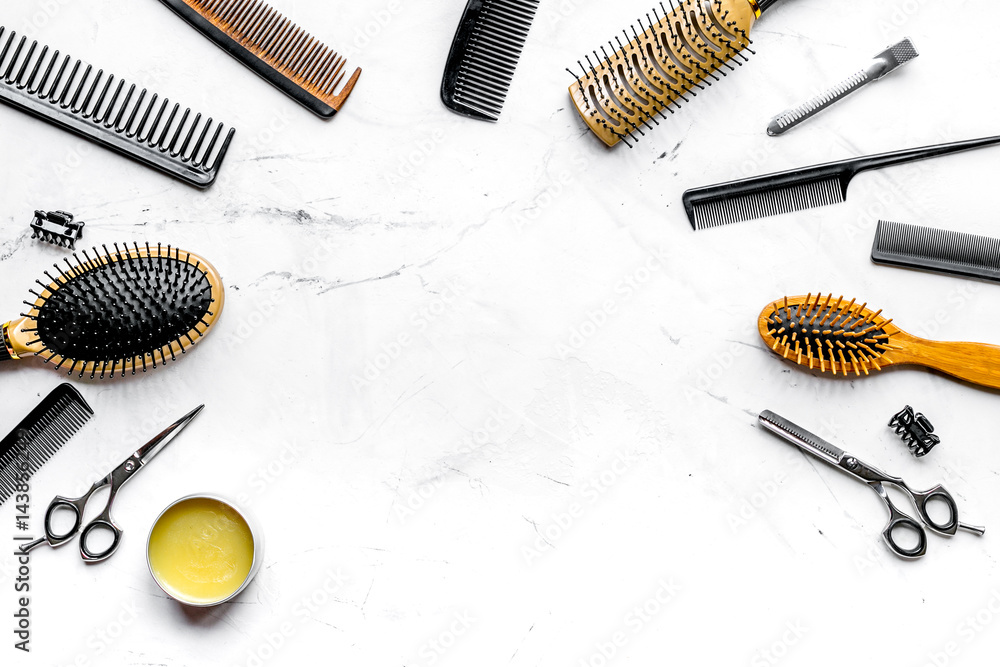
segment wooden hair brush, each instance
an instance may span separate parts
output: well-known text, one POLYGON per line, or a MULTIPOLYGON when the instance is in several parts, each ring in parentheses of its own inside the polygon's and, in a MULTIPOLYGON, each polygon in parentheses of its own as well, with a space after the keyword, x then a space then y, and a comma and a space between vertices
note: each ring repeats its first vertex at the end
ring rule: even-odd
POLYGON ((802 366, 836 375, 868 375, 870 371, 898 365, 916 365, 934 369, 968 382, 1000 390, 1000 346, 978 343, 930 341, 908 334, 883 316, 881 310, 873 311, 853 299, 848 302, 843 296, 835 298, 832 293, 825 297, 820 294, 784 298, 765 307, 758 320, 759 331, 763 339, 774 352, 802 366))
POLYGON ((74 253, 76 265, 64 258, 65 267, 54 264, 58 276, 45 271, 48 282, 36 280, 42 291, 30 290, 36 298, 34 302, 23 301, 30 309, 18 319, 3 324, 0 361, 15 360, 28 355, 39 356, 59 369, 66 368, 68 373, 102 378, 162 365, 198 342, 216 321, 224 305, 223 285, 215 268, 200 256, 169 246, 115 244, 113 251, 102 245, 104 253, 82 251, 83 260, 74 253))
POLYGON ((593 52, 594 62, 587 56, 578 63, 583 73, 568 89, 577 109, 590 129, 610 147, 623 140, 630 147, 629 139, 660 123, 655 116, 664 118, 663 109, 674 114, 674 108, 691 101, 702 90, 735 69, 731 63, 741 66, 748 59, 743 52, 753 53, 749 33, 756 20, 779 0, 667 0, 669 10, 661 3, 662 17, 656 8, 638 20, 639 31, 633 26, 608 42, 610 53, 603 46, 593 52))

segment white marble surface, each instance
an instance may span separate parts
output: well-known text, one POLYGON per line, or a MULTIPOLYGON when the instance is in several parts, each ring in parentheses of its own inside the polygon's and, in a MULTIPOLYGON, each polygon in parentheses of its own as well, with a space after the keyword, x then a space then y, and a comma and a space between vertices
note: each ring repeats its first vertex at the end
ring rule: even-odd
MULTIPOLYGON (((915 369, 844 382, 815 376, 783 363, 763 348, 753 326, 761 306, 780 295, 820 290, 848 293, 883 307, 907 330, 939 338, 1000 342, 997 286, 873 266, 867 256, 878 217, 996 235, 996 148, 857 178, 844 205, 694 235, 678 202, 686 187, 853 155, 996 133, 998 52, 988 36, 993 5, 985 0, 789 0, 759 23, 753 61, 633 148, 603 149, 569 106, 565 68, 649 7, 649 0, 543 0, 500 123, 491 126, 452 115, 438 102, 438 79, 463 2, 282 0, 279 9, 350 53, 365 72, 341 115, 324 124, 258 79, 152 0, 2 0, 1 22, 164 92, 239 128, 219 182, 199 192, 5 107, 0 109, 0 305, 12 317, 35 277, 62 253, 28 239, 33 209, 68 209, 85 221, 88 244, 134 239, 168 242, 208 256, 224 275, 228 305, 216 331, 188 357, 146 377, 110 382, 74 381, 97 415, 31 482, 35 530, 51 496, 79 492, 157 430, 199 402, 208 404, 202 416, 121 494, 116 517, 127 533, 119 552, 108 563, 87 568, 70 548, 37 551, 31 563, 32 654, 12 650, 13 556, 0 549, 1 662, 6 665, 466 665, 839 664, 982 665, 1000 649, 1000 582, 995 531, 1000 530, 996 395, 915 369), (200 614, 186 611, 157 590, 146 569, 143 545, 152 520, 170 500, 202 489, 241 497, 266 527, 265 567, 237 602, 200 614), (764 407, 784 414, 921 487, 945 481, 969 521, 988 525, 986 536, 930 537, 927 558, 910 564, 892 557, 879 542, 885 513, 874 495, 845 476, 806 460, 753 424, 764 407), (904 34, 922 51, 918 61, 781 139, 763 134, 769 116, 841 77, 904 34), (884 423, 907 402, 929 414, 944 442, 925 460, 914 460, 884 423)), ((1 369, 0 424, 14 423, 63 378, 37 363, 1 369)), ((12 545, 14 514, 9 501, 0 511, 0 538, 12 545)))

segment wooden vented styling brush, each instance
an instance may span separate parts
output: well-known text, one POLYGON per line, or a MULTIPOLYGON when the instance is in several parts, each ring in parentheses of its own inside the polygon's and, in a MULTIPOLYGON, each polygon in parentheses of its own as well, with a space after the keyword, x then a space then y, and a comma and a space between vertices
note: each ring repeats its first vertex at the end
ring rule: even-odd
POLYGON ((74 253, 75 264, 64 259, 64 266, 54 265, 56 274, 44 271, 47 281, 35 280, 41 290, 31 290, 35 302, 23 301, 29 308, 28 312, 1 327, 0 363, 34 354, 72 375, 106 378, 155 367, 174 360, 202 338, 216 321, 224 305, 223 285, 215 268, 200 256, 169 246, 114 243, 112 251, 102 245, 103 253, 82 251, 83 259, 74 253))
POLYGON ((671 113, 706 88, 748 60, 745 52, 753 54, 749 33, 756 20, 778 0, 667 0, 668 8, 662 2, 638 22, 608 42, 609 51, 603 46, 577 63, 583 72, 569 88, 573 102, 589 128, 609 146, 632 139, 659 124, 657 117, 665 119, 664 110, 671 113))
POLYGON ((849 301, 842 296, 835 298, 832 293, 781 298, 764 308, 758 320, 760 334, 772 351, 804 367, 837 375, 865 375, 891 366, 914 365, 934 369, 968 382, 1000 390, 1000 346, 980 343, 930 341, 917 337, 904 331, 883 316, 881 310, 874 311, 853 299, 849 301))

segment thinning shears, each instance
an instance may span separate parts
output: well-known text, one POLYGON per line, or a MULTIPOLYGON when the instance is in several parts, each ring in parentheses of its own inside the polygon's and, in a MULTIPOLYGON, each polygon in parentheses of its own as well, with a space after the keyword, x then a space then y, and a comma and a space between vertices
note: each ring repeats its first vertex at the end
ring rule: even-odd
POLYGON ((889 521, 881 535, 891 552, 904 559, 916 559, 926 554, 926 533, 923 526, 940 535, 953 537, 959 528, 981 536, 986 532, 984 528, 961 523, 958 519, 958 510, 954 498, 940 484, 926 491, 914 491, 902 479, 887 474, 791 422, 766 409, 758 418, 763 427, 818 459, 848 474, 869 486, 883 501, 889 512, 889 521), (885 488, 886 483, 896 487, 911 500, 917 511, 920 522, 898 509, 889 498, 885 488), (937 522, 929 514, 927 508, 930 501, 941 501, 948 509, 948 520, 937 522), (909 548, 901 546, 893 535, 899 529, 915 531, 917 543, 909 548))
POLYGON ((19 550, 26 552, 45 544, 56 547, 68 542, 82 529, 80 540, 80 552, 83 560, 89 562, 99 562, 107 559, 116 551, 121 541, 122 531, 114 522, 111 516, 111 509, 118 492, 124 484, 162 450, 167 444, 196 417, 205 405, 200 405, 149 441, 103 478, 94 483, 84 495, 75 499, 57 496, 49 504, 44 521, 44 537, 23 545, 19 550), (83 525, 84 510, 94 493, 105 486, 111 486, 106 505, 101 513, 87 524, 83 525), (73 514, 73 525, 65 532, 57 533, 52 525, 55 514, 65 509, 73 514), (97 530, 111 532, 111 544, 101 549, 93 549, 88 546, 88 539, 97 530))

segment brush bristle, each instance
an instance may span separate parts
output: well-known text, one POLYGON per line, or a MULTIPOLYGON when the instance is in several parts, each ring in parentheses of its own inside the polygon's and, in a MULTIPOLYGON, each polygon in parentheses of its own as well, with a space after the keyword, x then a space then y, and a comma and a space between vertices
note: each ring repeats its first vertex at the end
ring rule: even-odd
POLYGON ((655 7, 628 30, 608 41, 608 51, 602 46, 577 63, 582 73, 570 87, 570 93, 576 107, 592 131, 611 147, 621 141, 628 144, 659 124, 657 116, 663 119, 665 110, 671 113, 716 81, 748 60, 745 52, 753 54, 748 34, 755 18, 749 2, 728 0, 668 0, 669 8, 659 3, 660 14, 655 7))
POLYGON ((52 282, 47 285, 38 281, 44 289, 28 315, 34 322, 35 329, 25 329, 38 337, 30 342, 34 353, 67 368, 69 373, 90 371, 90 377, 111 375, 119 371, 153 368, 175 358, 175 351, 182 352, 204 334, 214 316, 213 303, 217 297, 203 265, 188 254, 171 247, 127 245, 120 249, 115 243, 113 252, 104 247, 104 253, 82 251, 83 259, 75 254, 76 266, 65 260, 65 267, 56 266, 60 275, 46 274, 52 282))
POLYGON ((800 297, 786 297, 769 305, 761 314, 760 335, 774 352, 802 366, 834 374, 867 374, 872 370, 881 370, 880 361, 886 353, 896 348, 891 344, 890 321, 881 317, 881 311, 873 312, 853 299, 848 301, 842 296, 835 298, 832 293, 825 297, 818 293, 800 297))

